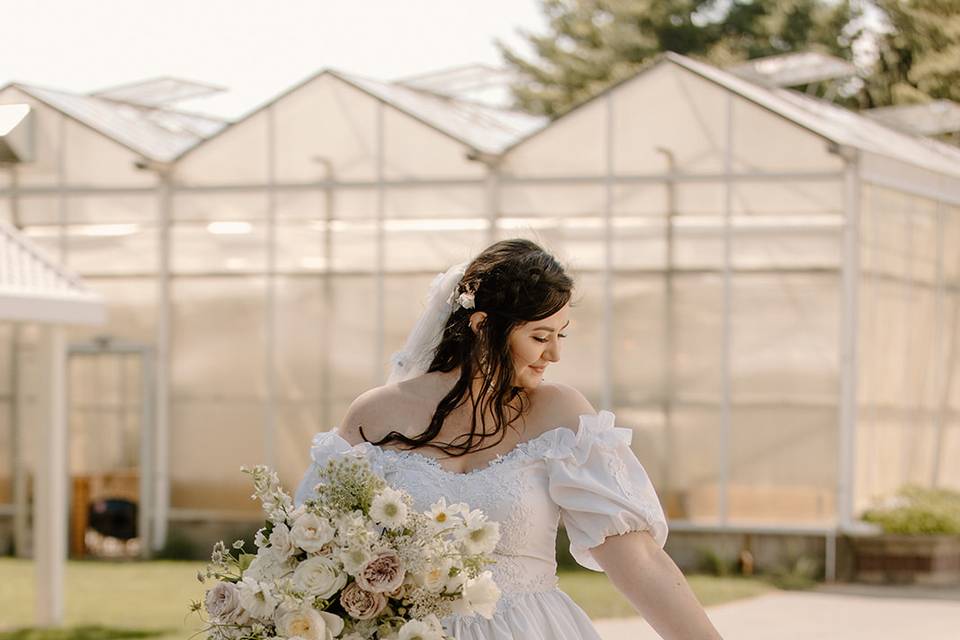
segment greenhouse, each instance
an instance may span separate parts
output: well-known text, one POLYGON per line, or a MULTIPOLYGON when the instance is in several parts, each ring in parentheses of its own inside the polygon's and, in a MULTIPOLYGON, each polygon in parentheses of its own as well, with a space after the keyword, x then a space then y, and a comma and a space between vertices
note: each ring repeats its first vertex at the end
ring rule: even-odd
MULTIPOLYGON (((271 464, 291 488, 306 470, 311 435, 334 427, 354 397, 385 380, 389 355, 400 348, 434 275, 502 237, 524 236, 539 241, 569 266, 577 284, 571 327, 554 379, 574 386, 634 431, 633 447, 657 488, 673 531, 805 532, 827 538, 854 528, 862 509, 906 483, 960 488, 960 396, 957 312, 960 305, 960 149, 906 133, 793 90, 772 87, 671 53, 555 121, 507 110, 474 92, 485 71, 432 73, 405 81, 381 82, 326 69, 232 124, 179 110, 176 102, 205 88, 169 78, 82 96, 18 83, 0 89, 0 104, 28 105, 30 113, 0 137, 29 139, 31 153, 0 155, 0 215, 104 298, 109 314, 104 326, 68 329, 69 472, 75 494, 125 486, 150 523, 141 537, 158 550, 174 528, 213 529, 255 523, 259 514, 239 465, 271 464)), ((39 460, 29 416, 43 382, 33 365, 38 331, 30 325, 0 324, 0 460, 0 532, 23 548, 28 522, 27 487, 39 460)))

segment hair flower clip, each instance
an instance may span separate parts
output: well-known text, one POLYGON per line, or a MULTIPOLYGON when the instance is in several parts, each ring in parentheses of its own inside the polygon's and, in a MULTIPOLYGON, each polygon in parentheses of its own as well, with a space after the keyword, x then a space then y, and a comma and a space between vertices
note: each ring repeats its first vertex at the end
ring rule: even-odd
POLYGON ((457 299, 457 303, 464 308, 469 309, 473 309, 475 306, 474 294, 468 292, 464 292, 459 295, 457 299))

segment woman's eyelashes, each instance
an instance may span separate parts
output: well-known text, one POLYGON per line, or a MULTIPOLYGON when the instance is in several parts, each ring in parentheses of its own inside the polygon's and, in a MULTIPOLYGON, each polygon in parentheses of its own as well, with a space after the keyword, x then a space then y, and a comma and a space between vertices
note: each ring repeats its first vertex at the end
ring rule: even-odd
MULTIPOLYGON (((538 341, 538 342, 545 343, 549 341, 547 338, 542 338, 534 336, 534 339, 538 341)), ((568 336, 565 334, 560 333, 559 335, 558 333, 558 338, 565 338, 568 336)))

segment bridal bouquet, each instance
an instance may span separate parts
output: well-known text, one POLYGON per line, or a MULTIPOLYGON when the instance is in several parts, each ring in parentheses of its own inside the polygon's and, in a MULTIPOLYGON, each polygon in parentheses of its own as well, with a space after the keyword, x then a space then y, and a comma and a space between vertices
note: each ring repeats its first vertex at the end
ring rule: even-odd
POLYGON ((198 573, 198 581, 216 580, 205 593, 204 602, 192 602, 191 610, 208 616, 204 630, 209 640, 368 640, 446 640, 440 618, 452 614, 492 616, 501 593, 485 566, 499 538, 499 525, 463 503, 447 504, 443 497, 425 513, 414 511, 409 494, 389 487, 371 468, 367 460, 346 456, 331 460, 320 471, 315 497, 296 508, 274 473, 264 466, 241 469, 253 477, 255 492, 252 497, 260 499, 268 521, 255 535, 256 554, 243 552, 245 543, 238 539, 229 550, 222 541, 215 544, 209 565, 198 573))

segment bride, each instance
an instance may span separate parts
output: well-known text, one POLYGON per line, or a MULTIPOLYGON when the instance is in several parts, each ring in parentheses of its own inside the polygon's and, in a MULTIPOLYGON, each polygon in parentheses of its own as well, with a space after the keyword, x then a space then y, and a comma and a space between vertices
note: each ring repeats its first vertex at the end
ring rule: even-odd
POLYGON ((615 425, 613 412, 597 412, 579 391, 567 385, 543 381, 546 368, 559 362, 570 314, 573 282, 556 259, 532 241, 511 238, 493 244, 469 262, 458 264, 433 279, 425 308, 403 349, 392 357, 393 368, 386 384, 357 396, 336 430, 316 434, 311 451, 312 464, 296 493, 296 505, 310 497, 317 470, 332 456, 359 450, 389 483, 410 493, 418 510, 425 510, 440 497, 484 510, 489 519, 500 522, 500 538, 490 568, 502 594, 492 619, 452 615, 442 620, 446 633, 463 640, 600 640, 586 613, 557 586, 555 547, 559 521, 566 527, 574 560, 586 568, 603 572, 664 639, 713 640, 720 638, 676 565, 663 549, 668 529, 658 497, 644 469, 629 447, 632 431, 615 425))

